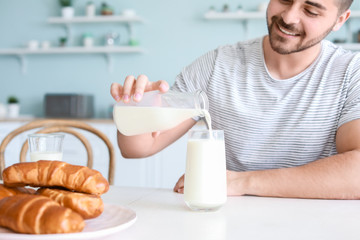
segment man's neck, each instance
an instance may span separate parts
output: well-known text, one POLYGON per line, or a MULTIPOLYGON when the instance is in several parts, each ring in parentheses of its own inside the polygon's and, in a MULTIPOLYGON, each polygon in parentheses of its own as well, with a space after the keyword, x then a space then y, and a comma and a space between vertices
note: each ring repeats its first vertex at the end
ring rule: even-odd
POLYGON ((283 55, 285 54, 280 54, 276 52, 271 48, 269 38, 267 35, 263 40, 264 59, 269 72, 273 78, 278 79, 287 79, 295 76, 303 71, 313 63, 319 54, 321 50, 321 45, 320 43, 308 49, 299 52, 283 55))

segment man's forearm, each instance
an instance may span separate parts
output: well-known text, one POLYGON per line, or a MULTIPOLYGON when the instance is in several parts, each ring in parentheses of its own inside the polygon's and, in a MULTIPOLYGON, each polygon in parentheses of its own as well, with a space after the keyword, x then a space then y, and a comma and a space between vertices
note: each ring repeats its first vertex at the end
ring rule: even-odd
POLYGON ((251 195, 279 197, 304 198, 339 199, 360 199, 360 151, 354 150, 315 161, 305 165, 297 167, 249 172, 241 172, 235 173, 231 171, 228 175, 228 195, 240 195, 244 194, 251 195))

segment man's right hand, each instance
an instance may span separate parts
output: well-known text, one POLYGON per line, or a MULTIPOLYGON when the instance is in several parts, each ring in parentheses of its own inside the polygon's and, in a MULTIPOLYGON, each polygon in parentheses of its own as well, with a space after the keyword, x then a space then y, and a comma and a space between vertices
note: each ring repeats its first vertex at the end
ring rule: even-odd
POLYGON ((136 78, 131 75, 126 77, 123 85, 116 83, 112 83, 110 92, 112 96, 117 102, 122 101, 126 103, 130 102, 131 96, 137 102, 141 101, 144 92, 158 90, 161 92, 165 92, 169 90, 169 85, 165 80, 161 80, 154 82, 150 82, 146 75, 140 75, 136 78))

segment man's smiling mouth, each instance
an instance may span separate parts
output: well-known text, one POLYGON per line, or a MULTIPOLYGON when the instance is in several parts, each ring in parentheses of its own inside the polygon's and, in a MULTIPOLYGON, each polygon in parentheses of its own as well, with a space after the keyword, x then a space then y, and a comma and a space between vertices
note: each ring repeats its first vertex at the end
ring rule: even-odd
POLYGON ((280 31, 284 33, 285 34, 292 36, 300 36, 300 34, 293 33, 288 31, 283 28, 278 24, 277 25, 280 31))

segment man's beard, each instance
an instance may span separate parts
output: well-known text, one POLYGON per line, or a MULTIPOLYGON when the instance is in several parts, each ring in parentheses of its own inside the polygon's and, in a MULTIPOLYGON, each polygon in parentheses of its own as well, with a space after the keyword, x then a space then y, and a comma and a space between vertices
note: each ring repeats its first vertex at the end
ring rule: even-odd
MULTIPOLYGON (((306 38, 306 33, 298 29, 292 24, 286 24, 280 16, 272 16, 270 25, 267 17, 267 22, 269 37, 270 44, 272 49, 276 52, 280 54, 289 54, 293 53, 300 52, 307 49, 312 47, 322 41, 332 30, 336 23, 336 22, 324 32, 318 36, 305 42, 304 41, 305 36, 306 38), (284 47, 287 41, 289 40, 277 35, 273 35, 272 30, 279 26, 291 32, 297 33, 297 36, 293 37, 298 39, 298 43, 290 49, 284 47)), ((296 39, 293 40, 296 41, 296 39)))

